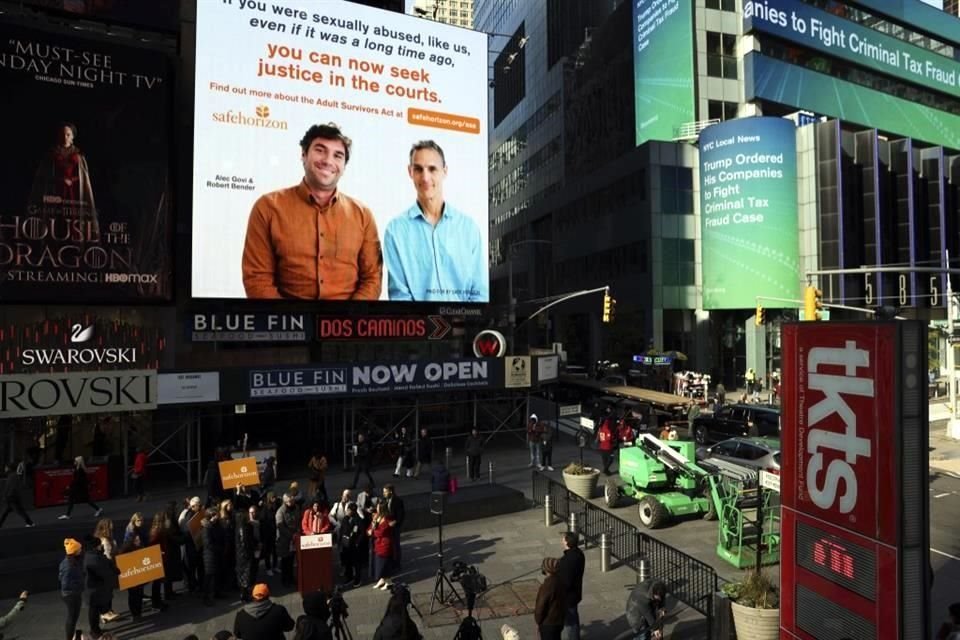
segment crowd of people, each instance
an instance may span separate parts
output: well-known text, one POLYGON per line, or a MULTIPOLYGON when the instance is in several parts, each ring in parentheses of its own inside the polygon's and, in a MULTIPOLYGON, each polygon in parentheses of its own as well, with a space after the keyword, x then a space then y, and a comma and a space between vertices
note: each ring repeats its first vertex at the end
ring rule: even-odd
MULTIPOLYGON (((338 553, 340 576, 346 586, 360 587, 369 579, 374 589, 390 590, 393 576, 401 567, 401 536, 405 520, 405 503, 391 483, 376 491, 372 479, 357 493, 354 488, 344 489, 333 504, 329 499, 326 486, 327 458, 316 450, 307 463, 309 486, 305 493, 295 480, 281 493, 274 489, 276 480, 275 461, 267 459, 259 486, 238 485, 228 491, 222 486, 218 465, 227 455, 219 451, 209 466, 205 480, 207 497, 193 496, 179 504, 172 502, 148 519, 142 512, 135 512, 122 532, 114 532, 113 519, 101 518, 88 536, 64 540, 64 557, 59 567, 60 593, 66 609, 65 638, 73 640, 84 603, 87 607, 87 625, 91 638, 109 637, 104 628, 119 618, 112 603, 119 586, 116 556, 158 544, 163 562, 164 579, 126 589, 128 611, 134 621, 142 617, 145 603, 158 612, 166 610, 169 601, 178 597, 173 584, 182 581, 188 593, 200 595, 204 604, 212 607, 217 599, 239 594, 242 605, 233 634, 238 638, 284 638, 283 633, 294 629, 294 623, 285 610, 275 609, 269 598, 269 586, 259 577, 279 575, 281 587, 297 586, 296 552, 300 536, 332 533, 338 553)), ((74 502, 87 502, 85 466, 81 457, 76 459, 67 512, 61 518, 68 518, 74 502)), ((16 511, 29 519, 12 490, 7 490, 9 511, 16 511)), ((8 468, 8 486, 20 481, 18 474, 8 468)), ((89 503, 98 518, 103 514, 98 505, 89 503)), ((143 498, 142 483, 137 483, 138 502, 143 498)), ((305 640, 327 636, 312 634, 300 635, 305 640)), ((321 610, 313 601, 314 617, 321 610)))
MULTIPOLYGON (((194 594, 210 607, 219 599, 240 597, 233 629, 215 633, 214 640, 286 638, 291 631, 295 640, 324 640, 332 637, 329 594, 308 592, 303 601, 304 615, 294 621, 285 607, 271 600, 270 578, 279 576, 280 587, 291 588, 297 586, 297 549, 300 536, 332 534, 337 557, 341 589, 368 585, 391 594, 375 640, 421 637, 407 610, 410 594, 394 588, 393 578, 402 568, 401 536, 406 516, 404 503, 393 484, 386 484, 377 491, 370 475, 371 451, 365 437, 359 436, 355 453, 357 469, 353 484, 332 501, 327 491, 328 460, 322 451, 314 451, 305 465, 309 482, 305 492, 295 480, 278 490, 274 459, 265 460, 258 485, 223 488, 218 467, 228 454, 218 451, 205 476, 206 495, 186 498, 181 505, 172 500, 154 514, 133 513, 121 531, 110 518, 101 518, 102 508, 88 500, 85 460, 76 458, 67 511, 60 518, 69 519, 74 503, 87 502, 99 519, 88 535, 65 539, 57 576, 65 611, 64 638, 75 640, 78 625, 86 627, 93 640, 110 640, 112 625, 141 619, 146 608, 162 614, 173 599, 194 594), (162 579, 125 589, 128 616, 120 615, 114 606, 119 586, 118 556, 158 545, 165 575, 162 579), (368 482, 357 492, 356 482, 365 470, 368 482), (86 606, 85 625, 79 622, 86 606), (180 594, 173 586, 183 583, 180 594)), ((538 593, 534 615, 540 638, 579 638, 579 613, 585 561, 576 534, 564 533, 562 557, 544 559, 541 568, 545 579, 538 593)), ((412 440, 404 428, 398 435, 398 456, 393 474, 395 478, 417 477, 424 465, 431 467, 431 489, 447 491, 451 478, 432 450, 428 433, 412 440)), ((552 470, 553 430, 532 413, 527 426, 531 467, 552 470)), ((465 441, 469 479, 478 479, 484 441, 474 428, 465 441)), ((8 467, 6 515, 15 510, 30 524, 16 489, 23 473, 8 467)), ((136 502, 144 501, 145 456, 134 463, 136 502)), ((0 620, 0 628, 27 602, 25 591, 9 616, 0 620)), ((504 624, 503 638, 519 638, 517 631, 504 624)), ((602 454, 608 438, 599 436, 602 454)), ((625 431, 609 438, 626 439, 625 431)))

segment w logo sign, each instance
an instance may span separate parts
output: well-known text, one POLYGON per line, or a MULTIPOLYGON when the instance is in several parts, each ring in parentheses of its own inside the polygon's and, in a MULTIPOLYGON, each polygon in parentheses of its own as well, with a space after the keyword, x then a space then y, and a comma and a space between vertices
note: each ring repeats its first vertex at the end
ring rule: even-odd
POLYGON ((493 330, 484 330, 477 334, 473 342, 473 350, 476 357, 502 357, 506 351, 506 340, 502 334, 493 330))

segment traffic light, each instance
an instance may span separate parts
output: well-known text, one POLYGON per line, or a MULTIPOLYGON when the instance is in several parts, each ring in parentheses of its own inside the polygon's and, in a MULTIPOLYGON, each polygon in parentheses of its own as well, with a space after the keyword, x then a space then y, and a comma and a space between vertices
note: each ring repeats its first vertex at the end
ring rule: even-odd
POLYGON ((820 312, 823 308, 822 299, 822 291, 812 286, 807 286, 805 290, 804 297, 805 306, 804 319, 809 321, 820 320, 821 316, 820 312))
POLYGON ((615 317, 615 312, 616 300, 611 297, 608 293, 605 293, 603 301, 602 320, 603 323, 612 323, 615 317))
POLYGON ((765 316, 766 310, 762 306, 758 304, 756 308, 755 321, 756 326, 762 326, 765 322, 765 316))

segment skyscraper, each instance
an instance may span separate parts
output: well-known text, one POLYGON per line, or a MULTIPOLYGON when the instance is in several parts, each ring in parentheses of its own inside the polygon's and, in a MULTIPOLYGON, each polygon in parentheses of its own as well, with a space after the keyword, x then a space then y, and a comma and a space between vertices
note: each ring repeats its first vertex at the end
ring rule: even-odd
POLYGON ((444 23, 473 29, 473 0, 414 0, 413 14, 422 17, 444 23))

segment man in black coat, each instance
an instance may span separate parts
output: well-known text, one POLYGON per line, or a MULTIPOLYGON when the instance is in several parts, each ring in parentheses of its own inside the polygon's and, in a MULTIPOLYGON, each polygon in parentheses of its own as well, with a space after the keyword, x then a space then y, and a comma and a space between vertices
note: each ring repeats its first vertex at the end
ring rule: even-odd
POLYGON ((414 468, 414 477, 418 478, 422 466, 430 469, 432 461, 433 453, 432 449, 433 443, 426 428, 421 428, 419 437, 416 442, 416 464, 414 468))
POLYGON ((465 442, 465 452, 468 459, 468 478, 471 480, 480 480, 480 468, 483 445, 483 440, 477 428, 473 427, 465 442))
POLYGON ((398 571, 401 567, 401 554, 400 537, 405 518, 405 507, 402 499, 396 495, 394 485, 390 484, 386 484, 383 488, 383 499, 387 506, 388 517, 393 521, 392 536, 393 558, 396 564, 398 571))
POLYGON ((120 571, 104 556, 101 539, 89 535, 85 540, 84 546, 85 550, 83 564, 86 577, 86 586, 88 601, 88 620, 92 637, 98 637, 103 634, 100 626, 101 616, 110 610, 114 580, 120 571))
POLYGON ((585 558, 583 553, 578 547, 578 538, 576 534, 569 532, 564 532, 561 537, 564 553, 559 562, 557 575, 567 591, 567 612, 564 623, 564 636, 569 640, 580 640, 580 621, 577 607, 582 598, 582 584, 585 565, 585 558))
POLYGON ((259 583, 253 589, 252 594, 253 602, 246 604, 236 615, 234 627, 234 634, 238 640, 286 640, 285 632, 294 630, 295 623, 284 606, 274 603, 269 599, 270 595, 269 587, 263 583, 259 583))
POLYGON ((368 480, 371 484, 375 484, 374 480, 370 472, 372 452, 368 441, 364 433, 360 432, 357 436, 357 441, 355 445, 355 474, 350 489, 356 489, 360 474, 365 473, 368 480))
POLYGON ((626 607, 626 618, 631 628, 636 634, 638 639, 647 640, 662 640, 665 609, 666 585, 660 581, 644 582, 634 588, 628 599, 626 607))
POLYGON ((27 527, 31 527, 35 526, 33 521, 26 512, 22 500, 22 476, 24 465, 19 465, 15 471, 11 464, 7 464, 5 468, 6 474, 6 479, 4 487, 4 498, 6 503, 6 507, 0 519, 0 528, 11 511, 16 511, 24 520, 27 527))
POLYGON ((295 638, 306 640, 332 640, 333 636, 328 621, 331 614, 324 592, 309 592, 303 596, 303 605, 304 615, 298 617, 296 623, 295 638))
POLYGON ((219 523, 219 511, 215 508, 209 508, 202 521, 201 536, 201 550, 203 566, 203 588, 204 604, 211 607, 214 603, 214 597, 220 597, 221 591, 221 584, 218 578, 221 567, 226 546, 224 538, 224 529, 219 523))

